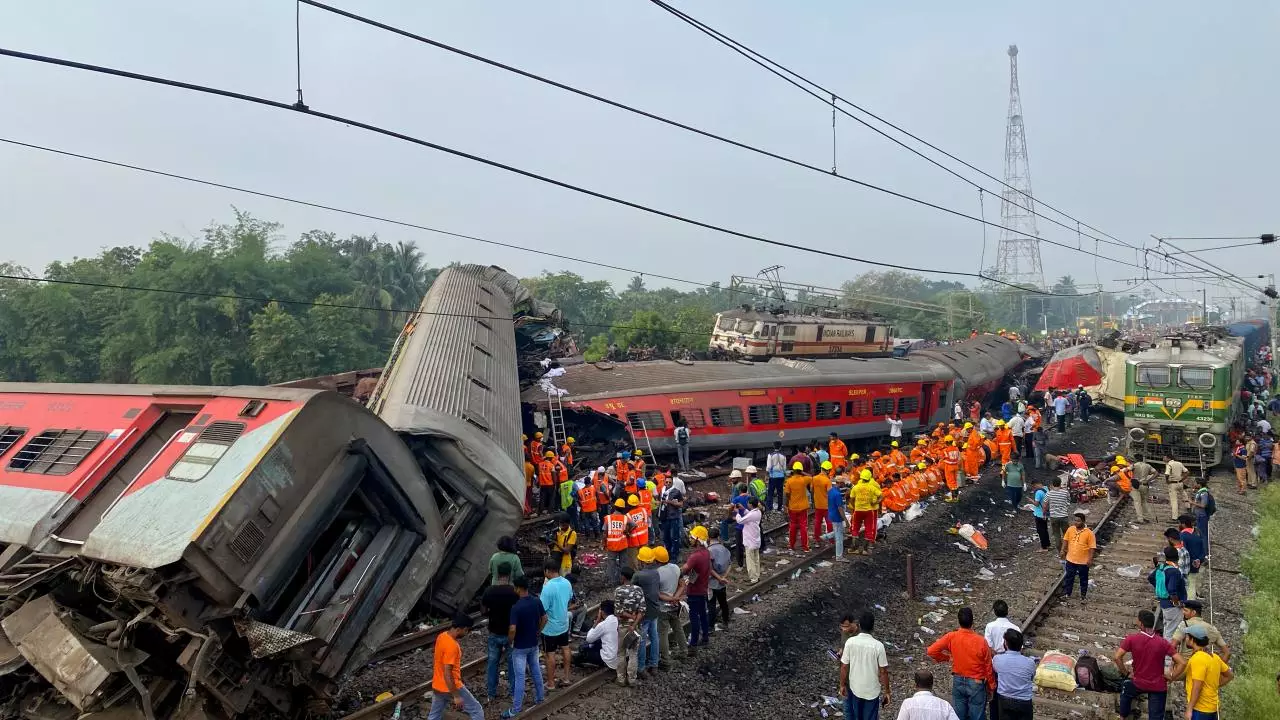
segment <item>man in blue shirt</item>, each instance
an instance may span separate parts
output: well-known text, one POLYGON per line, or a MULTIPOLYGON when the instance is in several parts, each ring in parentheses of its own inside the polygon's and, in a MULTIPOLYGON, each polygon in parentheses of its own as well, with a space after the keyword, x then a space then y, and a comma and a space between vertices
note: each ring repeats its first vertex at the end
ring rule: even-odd
POLYGON ((1181 514, 1178 519, 1180 540, 1190 556, 1190 570, 1185 579, 1187 587, 1187 600, 1197 599, 1197 584, 1199 572, 1206 557, 1206 550, 1204 540, 1195 527, 1195 520, 1190 514, 1181 514))
POLYGON ((1149 574, 1147 580, 1155 589, 1155 593, 1160 609, 1163 625, 1163 637, 1170 641, 1183 619, 1180 605, 1187 600, 1185 581, 1178 564, 1179 557, 1177 549, 1171 546, 1165 546, 1163 554, 1163 562, 1149 574))
POLYGON ((1065 395, 1060 393, 1053 399, 1053 405, 1057 421, 1057 428, 1059 433, 1066 433, 1066 423, 1069 406, 1068 401, 1065 395))
POLYGON ((1047 551, 1050 547, 1050 539, 1046 501, 1047 491, 1041 479, 1034 479, 1031 483, 1031 491, 1034 517, 1037 534, 1040 542, 1041 552, 1047 551))
POLYGON ((544 700, 544 683, 538 658, 538 647, 540 631, 546 620, 545 612, 539 599, 529 594, 529 583, 527 577, 521 576, 514 580, 515 591, 519 599, 511 609, 508 636, 511 645, 514 670, 510 679, 513 703, 512 708, 504 712, 502 718, 512 718, 519 714, 523 705, 526 677, 531 677, 534 690, 535 704, 544 700))
POLYGON ((1000 717, 1004 720, 1013 720, 1019 718, 1031 718, 1034 681, 1037 665, 1034 659, 1021 654, 1024 640, 1021 632, 1015 629, 1007 629, 1004 634, 1004 651, 995 655, 991 661, 997 677, 996 701, 1000 717))
POLYGON ((542 630, 542 645, 546 656, 548 688, 566 687, 570 684, 571 650, 569 646, 569 605, 573 595, 573 591, 569 581, 561 576, 561 566, 558 558, 548 558, 544 563, 544 572, 545 580, 540 597, 541 603, 546 614, 546 622, 542 630), (557 686, 556 666, 557 652, 562 657, 564 677, 557 686))
MULTIPOLYGON (((835 546, 835 560, 842 562, 850 562, 844 555, 845 520, 846 512, 844 496, 838 484, 833 482, 827 494, 827 508, 828 518, 833 528, 830 535, 834 536, 835 546)), ((824 539, 828 536, 823 534, 824 539)))

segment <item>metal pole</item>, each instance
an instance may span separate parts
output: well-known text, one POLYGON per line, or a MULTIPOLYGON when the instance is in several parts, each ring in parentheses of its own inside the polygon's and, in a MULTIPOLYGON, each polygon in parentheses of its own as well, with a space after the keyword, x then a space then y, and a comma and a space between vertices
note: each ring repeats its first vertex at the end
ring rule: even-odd
POLYGON ((1207 308, 1207 288, 1202 288, 1202 325, 1208 325, 1207 308))

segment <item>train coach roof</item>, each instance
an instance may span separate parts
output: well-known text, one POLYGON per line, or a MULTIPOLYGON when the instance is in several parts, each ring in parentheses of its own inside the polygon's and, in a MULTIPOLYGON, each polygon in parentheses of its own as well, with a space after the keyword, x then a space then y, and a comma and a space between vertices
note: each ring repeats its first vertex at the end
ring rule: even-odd
MULTIPOLYGON (((931 360, 883 358, 870 360, 838 359, 809 361, 780 359, 757 363, 726 361, 652 361, 587 364, 569 367, 564 375, 551 379, 556 386, 566 391, 565 399, 586 400, 643 394, 767 387, 810 386, 891 382, 931 382, 952 379, 946 368, 931 360)), ((536 385, 525 392, 523 398, 527 402, 545 401, 546 393, 536 385)))
POLYGON ((1231 365, 1238 357, 1242 349, 1240 342, 1232 337, 1224 339, 1204 349, 1199 349, 1190 342, 1184 343, 1175 355, 1173 347, 1166 344, 1129 356, 1127 363, 1131 365, 1150 364, 1193 365, 1207 365, 1213 367, 1223 367, 1231 365))
POLYGON ((811 314, 773 313, 738 308, 721 312, 720 317, 749 321, 755 321, 771 323, 790 324, 832 325, 845 324, 883 324, 887 321, 883 317, 868 313, 852 313, 847 317, 829 317, 811 314))
POLYGON ((298 388, 271 386, 199 386, 165 385, 66 383, 40 383, 0 382, 0 394, 43 394, 156 397, 225 397, 302 402, 306 402, 315 396, 329 391, 321 389, 298 388))

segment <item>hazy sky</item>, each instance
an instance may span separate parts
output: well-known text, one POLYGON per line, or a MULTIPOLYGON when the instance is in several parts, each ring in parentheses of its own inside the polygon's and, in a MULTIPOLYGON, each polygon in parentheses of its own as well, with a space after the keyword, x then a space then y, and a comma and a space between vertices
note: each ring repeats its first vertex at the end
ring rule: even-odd
MULTIPOLYGON (((738 2, 707 0, 677 6, 997 176, 1001 175, 1008 87, 1007 44, 1017 43, 1035 196, 1130 242, 1160 235, 1237 235, 1275 231, 1280 149, 1275 132, 1279 2, 1234 0, 1230 2, 738 2)), ((788 278, 836 285, 866 267, 779 249, 675 223, 360 130, 275 109, 0 57, 0 137, 37 143, 650 271, 713 282, 781 263, 788 278)), ((980 226, 722 145, 304 6, 302 10, 304 90, 310 107, 376 124, 682 214, 769 237, 886 261, 977 271, 984 239, 980 226)), ((831 111, 643 0, 572 2, 334 0, 335 5, 824 167, 831 162, 831 111)), ((210 222, 230 220, 233 206, 282 223, 289 239, 313 227, 418 242, 432 265, 455 261, 496 263, 522 275, 564 269, 624 283, 627 275, 0 145, 0 257, 32 267, 118 244, 143 244, 164 232, 192 237, 210 222)), ((294 95, 294 4, 285 0, 0 1, 0 46, 177 78, 292 102, 294 95)), ((978 191, 844 118, 838 128, 840 172, 976 214, 978 191)), ((1045 245, 1042 254, 1048 279, 1068 272, 1084 283, 1134 276, 1132 270, 1045 245)), ((1271 272, 1271 259, 1229 250, 1210 257, 1235 271, 1271 272)), ((1074 244, 1075 234, 1040 221, 1042 236, 1074 244)), ((987 195, 986 217, 999 220, 999 199, 987 195)), ((992 263, 998 233, 989 231, 985 258, 992 263)), ((1103 252, 1132 262, 1135 253, 1103 246, 1103 252)))

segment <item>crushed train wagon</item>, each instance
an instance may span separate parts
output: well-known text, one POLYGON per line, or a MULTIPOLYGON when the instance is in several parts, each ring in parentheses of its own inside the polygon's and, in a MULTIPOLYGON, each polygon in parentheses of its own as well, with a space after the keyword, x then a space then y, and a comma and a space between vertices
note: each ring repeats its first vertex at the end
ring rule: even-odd
POLYGON ((516 533, 522 518, 525 488, 517 346, 542 330, 544 321, 558 317, 553 308, 536 303, 527 289, 513 276, 497 267, 476 265, 446 267, 431 286, 416 316, 405 326, 368 405, 410 445, 436 494, 442 514, 445 543, 443 573, 431 585, 429 604, 447 610, 460 610, 470 603, 488 575, 488 561, 500 537, 516 533))
POLYGON ((364 664, 398 626, 440 567, 440 514, 414 457, 397 435, 368 410, 332 392, 258 387, 215 388, 112 385, 0 384, 0 641, 0 685, 6 717, 73 718, 104 712, 115 718, 226 718, 242 712, 322 710, 341 675, 364 664))

